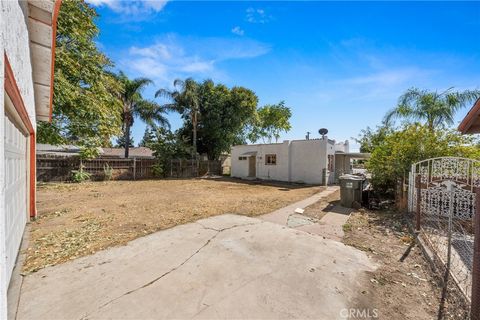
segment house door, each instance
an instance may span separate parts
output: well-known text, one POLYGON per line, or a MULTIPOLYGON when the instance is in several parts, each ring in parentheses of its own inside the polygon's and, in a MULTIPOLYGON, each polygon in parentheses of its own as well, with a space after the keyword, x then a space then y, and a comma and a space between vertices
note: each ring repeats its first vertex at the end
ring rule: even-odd
POLYGON ((249 177, 256 177, 256 156, 250 156, 249 159, 249 177))
POLYGON ((4 122, 5 172, 5 219, 7 284, 11 276, 22 238, 23 233, 28 217, 28 209, 27 160, 28 135, 11 116, 5 114, 4 122))

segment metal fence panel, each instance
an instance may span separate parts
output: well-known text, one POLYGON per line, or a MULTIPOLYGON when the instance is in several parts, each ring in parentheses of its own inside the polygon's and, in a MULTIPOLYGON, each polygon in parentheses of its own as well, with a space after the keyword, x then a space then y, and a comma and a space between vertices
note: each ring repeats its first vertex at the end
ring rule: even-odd
POLYGON ((473 261, 479 261, 480 253, 474 253, 474 243, 478 241, 478 231, 474 232, 474 223, 478 206, 476 192, 480 191, 480 162, 476 160, 452 157, 442 157, 424 160, 413 165, 409 180, 409 212, 415 211, 415 225, 421 241, 431 251, 433 266, 440 276, 443 292, 439 307, 439 319, 479 319, 480 315, 477 307, 480 302, 473 292, 479 285, 479 276, 473 277, 473 274, 480 272, 480 262, 474 265, 473 261))

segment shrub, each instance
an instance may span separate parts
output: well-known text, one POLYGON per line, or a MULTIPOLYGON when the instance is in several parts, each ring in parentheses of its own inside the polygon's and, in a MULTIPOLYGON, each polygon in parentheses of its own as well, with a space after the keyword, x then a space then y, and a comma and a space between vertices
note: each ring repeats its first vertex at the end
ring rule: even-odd
POLYGON ((91 174, 87 172, 84 171, 84 166, 85 165, 81 164, 79 170, 72 170, 72 181, 78 183, 80 183, 88 180, 91 178, 91 174))
POLYGON ((474 158, 478 158, 480 154, 480 150, 472 137, 463 136, 453 130, 432 130, 424 125, 414 124, 405 126, 401 130, 388 133, 381 142, 374 148, 370 159, 367 164, 367 169, 372 175, 372 183, 377 191, 384 192, 392 191, 398 179, 408 179, 408 174, 413 163, 430 158, 436 157, 451 156, 474 158))
POLYGON ((113 168, 107 163, 106 162, 103 169, 104 171, 104 178, 106 181, 110 181, 112 179, 113 173, 113 168))
POLYGON ((159 163, 152 166, 152 172, 155 177, 163 177, 165 172, 164 168, 162 164, 159 163))

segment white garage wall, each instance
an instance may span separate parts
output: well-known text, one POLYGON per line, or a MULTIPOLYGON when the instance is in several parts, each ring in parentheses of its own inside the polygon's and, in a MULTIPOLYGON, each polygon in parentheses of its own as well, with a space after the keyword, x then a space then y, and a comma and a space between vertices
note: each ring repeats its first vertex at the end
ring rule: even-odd
POLYGON ((36 125, 33 82, 27 23, 27 1, 0 0, 0 92, 0 319, 7 319, 7 293, 8 284, 6 271, 5 232, 5 164, 5 129, 4 125, 5 119, 5 103, 4 68, 5 68, 4 53, 6 53, 10 62, 20 93, 35 131, 36 125))
POLYGON ((3 37, 4 23, 3 10, 0 9, 0 78, 0 319, 7 319, 7 289, 6 282, 7 284, 5 241, 6 242, 5 230, 3 222, 5 221, 5 172, 4 139, 5 130, 4 125, 4 118, 5 114, 4 107, 4 53, 4 45, 3 37))
POLYGON ((2 56, 5 51, 10 63, 19 89, 32 124, 36 131, 36 121, 35 112, 34 93, 31 62, 30 55, 29 37, 27 23, 28 14, 27 13, 27 2, 24 1, 0 0, 0 10, 2 13, 2 28, 1 30, 3 42, 2 56))

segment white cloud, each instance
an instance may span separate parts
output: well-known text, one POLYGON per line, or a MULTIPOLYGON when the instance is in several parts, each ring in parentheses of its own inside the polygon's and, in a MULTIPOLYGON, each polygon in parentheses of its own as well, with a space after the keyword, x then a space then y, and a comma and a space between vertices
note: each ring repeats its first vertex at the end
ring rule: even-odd
POLYGON ((415 67, 405 67, 405 68, 385 70, 380 71, 376 72, 363 76, 356 77, 345 79, 344 82, 354 85, 362 85, 385 86, 394 86, 399 85, 406 84, 410 82, 415 79, 423 79, 428 77, 432 73, 431 71, 419 69, 415 67))
POLYGON ((262 24, 266 23, 270 21, 272 17, 269 15, 267 15, 264 9, 256 9, 252 7, 251 7, 246 10, 246 21, 252 23, 258 23, 262 24))
POLYGON ((245 32, 243 32, 245 31, 238 26, 235 26, 231 31, 231 32, 240 36, 243 36, 245 32))
POLYGON ((266 54, 271 48, 267 45, 250 39, 240 38, 229 39, 227 38, 207 38, 181 37, 174 34, 171 34, 158 38, 154 43, 144 47, 135 46, 130 48, 127 53, 121 61, 119 67, 125 70, 134 76, 144 76, 153 79, 157 85, 165 86, 171 84, 175 78, 197 77, 208 78, 216 78, 221 81, 224 76, 223 71, 218 69, 218 63, 227 60, 252 58, 266 54))
POLYGON ((169 0, 87 0, 87 2, 94 6, 98 7, 105 6, 109 8, 115 12, 129 17, 136 18, 140 18, 143 16, 148 15, 159 12, 164 8, 168 1, 169 0))

